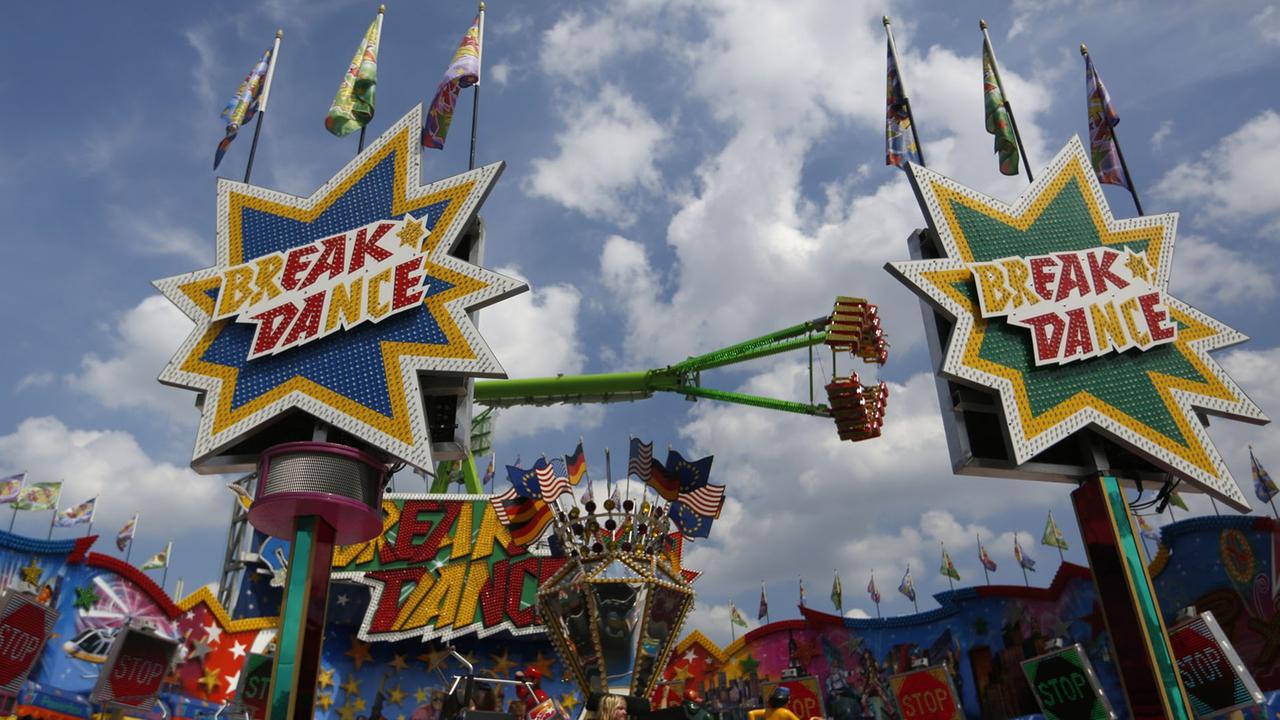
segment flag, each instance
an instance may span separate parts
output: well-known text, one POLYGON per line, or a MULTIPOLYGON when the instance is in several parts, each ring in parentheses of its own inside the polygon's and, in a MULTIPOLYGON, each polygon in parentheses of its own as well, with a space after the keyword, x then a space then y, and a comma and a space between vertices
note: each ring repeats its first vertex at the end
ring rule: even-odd
POLYGON ((1146 538, 1158 543, 1160 539, 1158 531, 1149 524, 1144 516, 1134 514, 1137 519, 1141 535, 1146 538))
MULTIPOLYGON (((726 494, 724 485, 709 484, 709 476, 714 456, 708 456, 695 461, 688 461, 673 449, 668 455, 665 473, 671 476, 663 482, 673 481, 678 490, 675 500, 669 505, 669 513, 673 521, 686 537, 707 537, 714 519, 719 518, 726 494)), ((651 462, 651 468, 661 467, 661 463, 651 462)))
POLYGON ((383 17, 380 12, 371 24, 361 41, 348 69, 344 75, 325 120, 325 127, 333 135, 342 137, 363 128, 374 117, 377 74, 377 58, 383 17))
POLYGON ((914 603, 916 600, 916 593, 914 589, 909 564, 898 588, 898 591, 909 599, 914 603))
POLYGON ((874 580, 874 574, 873 572, 867 586, 867 591, 873 603, 878 605, 881 601, 881 596, 876 587, 874 580))
POLYGON ((905 168, 908 162, 920 164, 919 150, 916 143, 912 119, 902 81, 899 72, 893 47, 890 42, 887 53, 886 137, 886 164, 905 168))
POLYGON ((477 14, 470 28, 466 32, 438 87, 431 104, 421 136, 423 147, 443 149, 452 120, 460 89, 479 83, 481 68, 481 15, 477 14))
POLYGON ((215 152, 214 169, 217 169, 231 143, 236 137, 239 129, 250 122, 257 112, 259 99, 264 89, 266 77, 271 60, 272 49, 268 49, 242 82, 236 93, 221 113, 221 117, 226 121, 225 136, 219 143, 215 152))
POLYGON ((1169 504, 1185 511, 1189 511, 1189 509, 1185 502, 1181 497, 1179 493, 1175 491, 1171 491, 1168 497, 1169 504))
POLYGON ((798 578, 799 590, 799 604, 802 608, 806 606, 806 594, 804 586, 802 577, 798 578))
POLYGON ((135 537, 139 516, 136 512, 124 525, 117 534, 116 543, 119 550, 123 552, 135 537))
POLYGON ((1006 104, 1004 92, 996 73, 993 53, 989 43, 984 37, 983 56, 983 83, 986 131, 994 136, 994 147, 999 159, 1000 173, 1011 176, 1019 174, 1019 151, 1010 116, 1006 104))
POLYGON ((163 551, 154 555, 143 563, 140 569, 145 571, 148 570, 167 568, 170 560, 172 541, 169 541, 163 551))
POLYGON ((37 483, 22 488, 17 499, 13 502, 15 510, 34 511, 55 510, 60 499, 60 494, 62 486, 62 481, 37 483))
POLYGON ((1249 451, 1253 481, 1256 496, 1263 502, 1268 502, 1280 491, 1274 481, 1270 478, 1269 474, 1254 455, 1251 447, 1249 451))
POLYGON ((627 476, 633 475, 643 482, 647 482, 651 475, 652 455, 652 443, 643 443, 637 438, 631 438, 630 444, 627 476))
POLYGON ((1086 70, 1086 90, 1091 162, 1100 183, 1117 185, 1131 189, 1131 184, 1125 173, 1119 158, 1119 153, 1114 134, 1114 129, 1120 119, 1111 102, 1109 94, 1095 69, 1090 57, 1086 52, 1085 56, 1086 70))
POLYGON ((0 479, 0 504, 11 504, 15 502, 21 493, 26 477, 26 472, 0 479))
POLYGON ((71 527, 81 524, 92 523, 96 504, 96 497, 85 502, 57 512, 53 520, 53 526, 62 528, 71 527))
POLYGON ((502 494, 491 498, 490 502, 500 522, 509 528, 514 543, 526 547, 536 542, 543 534, 554 517, 549 505, 537 497, 523 497, 513 486, 502 494))
POLYGON ((253 497, 243 485, 235 481, 227 483, 226 487, 234 493, 243 509, 247 511, 251 508, 253 501, 253 497))
POLYGON ((842 598, 842 585, 837 571, 834 576, 831 594, 831 599, 838 613, 843 615, 842 598))
POLYGON ((580 441, 575 449, 574 453, 569 456, 565 456, 565 461, 568 471, 568 477, 570 484, 575 486, 579 485, 585 477, 589 481, 583 445, 580 441))
POLYGON ((1042 544, 1044 545, 1058 548, 1062 550, 1069 550, 1068 544, 1062 532, 1055 522, 1050 511, 1048 515, 1046 524, 1042 538, 1042 544))
POLYGON ((648 463, 649 473, 644 482, 656 491, 658 495, 669 502, 676 501, 680 493, 680 482, 678 478, 672 471, 672 461, 671 456, 674 452, 669 452, 668 464, 664 466, 659 460, 652 460, 648 463))
MULTIPOLYGON (((529 499, 540 498, 541 494, 535 464, 535 468, 526 470, 514 465, 507 465, 508 478, 516 495, 529 499)), ((545 466, 545 460, 538 461, 545 466)))
POLYGON ((757 619, 762 620, 766 618, 768 614, 768 607, 764 584, 762 583, 761 588, 761 592, 757 619))
POLYGON ((943 547, 942 552, 942 558, 940 568, 940 574, 951 578, 955 580, 960 580, 961 578, 948 552, 943 547))
POLYGON ((572 500, 572 490, 569 484, 567 469, 562 459, 554 458, 548 462, 544 459, 539 459, 534 466, 541 498, 544 502, 553 503, 562 495, 569 494, 572 500))
POLYGON ((491 485, 494 479, 496 470, 496 453, 491 456, 490 462, 487 466, 481 481, 481 485, 491 485))
POLYGON ((1015 559, 1022 568, 1026 570, 1035 571, 1035 561, 1023 552, 1018 541, 1015 536, 1015 546, 1014 551, 1015 559))
POLYGON ((997 564, 989 555, 982 544, 979 541, 979 548, 980 562, 988 572, 995 572, 997 569, 997 564))
POLYGON ((730 604, 730 619, 732 624, 744 628, 749 627, 747 620, 731 601, 730 604))

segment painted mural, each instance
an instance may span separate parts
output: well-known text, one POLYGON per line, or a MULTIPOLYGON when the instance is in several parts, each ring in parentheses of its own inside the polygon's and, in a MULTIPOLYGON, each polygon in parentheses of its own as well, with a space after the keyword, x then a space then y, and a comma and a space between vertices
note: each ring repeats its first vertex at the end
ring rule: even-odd
MULTIPOLYGON (((910 667, 914 659, 947 663, 969 719, 1035 717, 1036 707, 1020 667, 1021 661, 1043 652, 1051 639, 1061 637, 1085 646, 1109 699, 1124 717, 1124 702, 1110 657, 1105 627, 1087 568, 1065 564, 1046 588, 978 586, 938 594, 941 607, 927 613, 876 620, 841 618, 811 609, 752 631, 722 649, 695 629, 677 646, 652 699, 657 708, 674 704, 686 688, 699 688, 718 720, 742 720, 776 682, 791 684, 794 708, 803 717, 898 719, 887 678, 910 667)), ((92 717, 87 698, 115 632, 130 618, 181 641, 181 656, 161 698, 164 712, 175 718, 212 719, 232 697, 248 654, 269 651, 279 593, 268 567, 249 570, 234 619, 205 588, 175 602, 142 572, 114 556, 93 552, 96 537, 44 542, 0 532, 0 584, 28 590, 60 612, 59 622, 19 700, 18 716, 54 720, 92 717)), ((1151 569, 1167 620, 1188 603, 1213 611, 1268 698, 1268 708, 1245 712, 1244 718, 1275 718, 1280 709, 1280 527, 1271 519, 1248 517, 1200 517, 1166 526, 1158 546, 1153 544, 1151 569)), ((439 640, 413 633, 394 641, 362 640, 374 587, 350 577, 333 587, 315 715, 322 720, 437 720, 452 676, 463 671, 439 640)), ((546 638, 535 629, 487 628, 478 620, 470 632, 450 640, 481 676, 506 678, 532 666, 543 676, 542 687, 573 712, 581 702, 546 638)), ((503 618, 536 616, 524 579, 486 597, 501 605, 503 618)), ((477 707, 516 715, 525 708, 515 694, 481 690, 477 707)), ((469 600, 477 619, 484 617, 483 599, 478 594, 469 600)), ((406 600, 416 589, 410 585, 398 593, 406 600)))

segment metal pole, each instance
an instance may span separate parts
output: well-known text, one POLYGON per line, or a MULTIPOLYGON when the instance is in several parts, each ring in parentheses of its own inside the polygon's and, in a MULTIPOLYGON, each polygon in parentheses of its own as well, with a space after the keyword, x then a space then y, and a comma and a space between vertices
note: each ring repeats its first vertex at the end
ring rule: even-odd
POLYGON ((1065 559, 1063 551, 1060 545, 1055 547, 1059 550, 1060 558, 1060 562, 1064 564, 1065 564, 1065 559))
POLYGON ((357 155, 359 155, 363 150, 365 142, 366 131, 366 127, 362 126, 361 131, 359 137, 357 155))
POLYGON ((257 112, 258 116, 245 171, 244 183, 249 183, 261 131, 269 97, 270 89, 276 66, 283 30, 278 28, 275 38, 271 56, 270 63, 264 83, 263 91, 260 98, 257 112))
POLYGON ((18 509, 17 508, 17 501, 15 500, 13 504, 13 509, 9 526, 8 532, 12 533, 18 509))
POLYGON ((1277 512, 1276 506, 1274 500, 1274 496, 1269 498, 1269 502, 1273 510, 1273 514, 1277 520, 1280 520, 1280 512, 1277 512))
POLYGON ((903 102, 908 116, 913 137, 915 141, 917 153, 921 166, 926 166, 922 143, 920 142, 912 109, 898 56, 895 42, 890 25, 890 20, 886 14, 882 19, 887 34, 890 51, 893 55, 895 67, 898 71, 899 84, 901 85, 903 93, 903 102))
POLYGON ((133 542, 133 538, 130 538, 126 546, 126 550, 125 561, 129 565, 131 556, 133 542))
POLYGON ((1209 497, 1210 501, 1216 516, 1220 516, 1220 512, 1215 500, 1211 494, 1209 497))
POLYGON ((54 521, 56 520, 57 512, 56 506, 51 516, 51 520, 48 532, 47 539, 51 540, 52 532, 54 525, 54 521))
POLYGON ((989 51, 992 62, 992 68, 994 73, 1004 101, 1004 106, 1009 117, 1010 123, 1029 182, 1034 182, 1032 171, 1010 102, 1004 88, 994 50, 990 41, 985 20, 980 20, 980 25, 986 46, 989 51))
POLYGON ((474 169, 476 165, 476 151, 478 116, 480 89, 480 80, 483 70, 483 46, 485 7, 485 2, 480 2, 479 7, 479 27, 477 43, 477 79, 473 87, 473 112, 472 116, 469 163, 469 169, 474 169))

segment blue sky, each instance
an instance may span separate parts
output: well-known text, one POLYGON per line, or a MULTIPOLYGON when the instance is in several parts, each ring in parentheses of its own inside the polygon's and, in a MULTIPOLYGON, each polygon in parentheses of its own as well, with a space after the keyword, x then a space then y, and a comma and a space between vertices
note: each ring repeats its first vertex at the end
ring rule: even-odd
MULTIPOLYGON (((829 422, 667 397, 627 406, 514 410, 501 414, 496 445, 500 462, 568 451, 583 434, 593 475, 602 478, 604 446, 621 456, 629 433, 696 454, 716 454, 714 475, 731 497, 712 537, 692 550, 688 564, 705 570, 694 625, 727 636, 727 601, 753 609, 761 579, 767 580, 775 619, 794 603, 796 575, 803 573, 812 603, 823 608, 832 570, 840 569, 849 606, 873 611, 861 590, 874 567, 890 614, 911 608, 892 591, 908 561, 925 595, 947 587, 937 572, 939 541, 946 541, 966 582, 981 577, 973 535, 981 533, 1001 567, 996 581, 1019 582, 1010 554, 1015 530, 1040 561, 1039 584, 1047 583, 1057 552, 1033 545, 1051 508, 1073 546, 1068 559, 1083 560, 1065 487, 950 476, 916 300, 880 267, 906 255, 906 236, 923 221, 902 172, 883 166, 884 13, 892 15, 902 63, 930 166, 1010 201, 1026 180, 1001 177, 982 125, 979 17, 986 17, 1033 167, 1046 162, 1072 135, 1086 133, 1081 43, 1086 41, 1122 117, 1118 132, 1148 212, 1181 212, 1171 291, 1254 338, 1217 356, 1265 412, 1279 402, 1280 332, 1272 316, 1280 210, 1280 98, 1273 73, 1280 56, 1280 7, 1262 2, 1165 4, 1081 1, 974 3, 652 1, 537 3, 489 2, 478 160, 509 165, 482 212, 490 230, 486 265, 527 278, 534 291, 484 312, 480 326, 512 377, 649 368, 823 314, 836 294, 865 295, 881 305, 893 350, 880 376, 894 384, 884 437, 861 444, 838 443, 829 422)), ((192 394, 160 386, 154 379, 190 326, 150 288, 152 280, 207 266, 214 250, 214 148, 223 131, 217 114, 279 26, 286 32, 253 180, 263 186, 307 196, 353 155, 356 138, 333 139, 321 125, 337 83, 377 3, 275 1, 249 4, 23 4, 10 7, 0 37, 20 66, 0 80, 10 109, 0 117, 0 292, 9 328, 0 352, 0 474, 28 470, 34 480, 66 479, 66 504, 101 494, 98 529, 111 534, 135 508, 142 513, 135 560, 175 539, 175 576, 192 585, 216 576, 231 497, 219 481, 187 470, 196 419, 192 394)), ((376 134, 431 93, 475 10, 469 3, 389 3, 380 58, 376 134)), ((800 355, 705 377, 714 386, 800 398, 807 392, 800 355)), ((1210 431, 1239 480, 1248 483, 1247 443, 1280 469, 1280 434, 1222 421, 1210 431)), ((471 96, 465 92, 447 149, 424 156, 429 179, 465 170, 471 96)), ((221 173, 239 178, 249 146, 247 133, 232 147, 221 173)), ((17 530, 42 535, 48 514, 20 515, 17 530)), ((1125 192, 1107 188, 1116 216, 1133 214, 1125 192)))

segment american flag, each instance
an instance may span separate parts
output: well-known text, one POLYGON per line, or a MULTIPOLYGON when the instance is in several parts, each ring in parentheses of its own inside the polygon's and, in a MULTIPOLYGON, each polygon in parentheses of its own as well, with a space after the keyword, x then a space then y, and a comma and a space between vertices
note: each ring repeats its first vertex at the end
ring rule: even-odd
POLYGON ((567 469, 562 459, 556 458, 549 461, 541 460, 534 466, 542 500, 552 505, 561 495, 568 494, 572 497, 572 489, 569 483, 567 469))
POLYGON ((651 476, 652 454, 653 447, 651 443, 643 443, 637 438, 632 438, 630 442, 630 454, 628 466, 628 475, 634 475, 643 482, 647 482, 651 476))

